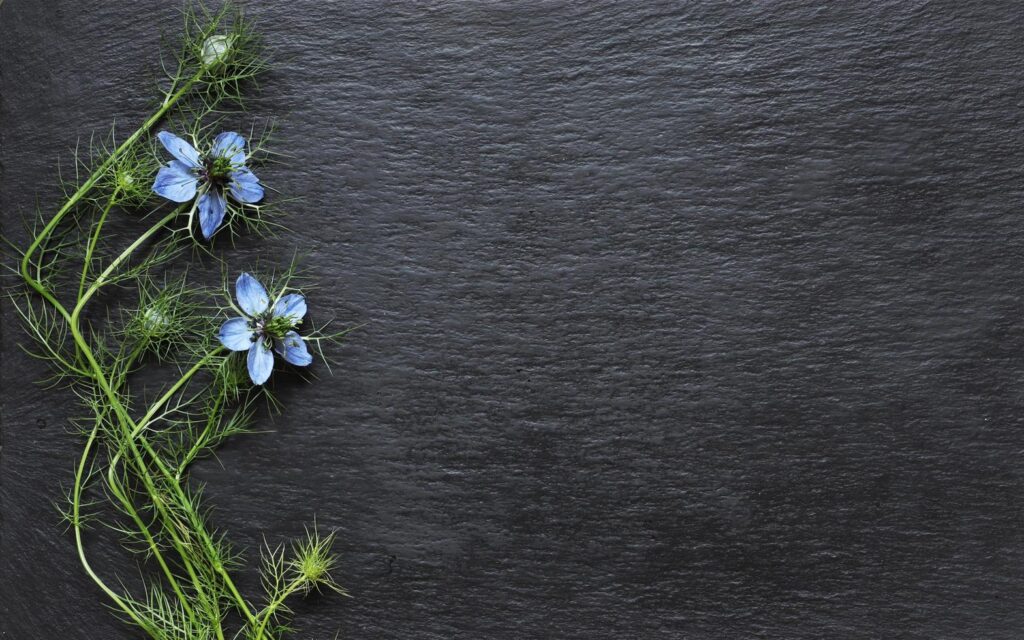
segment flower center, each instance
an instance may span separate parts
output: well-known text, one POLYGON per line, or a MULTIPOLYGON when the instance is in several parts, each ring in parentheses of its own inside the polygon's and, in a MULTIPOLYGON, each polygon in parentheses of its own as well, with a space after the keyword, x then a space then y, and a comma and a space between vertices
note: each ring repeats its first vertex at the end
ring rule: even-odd
POLYGON ((251 326, 254 334, 254 341, 264 336, 279 339, 283 338, 287 332, 293 330, 296 325, 290 316, 273 316, 268 314, 254 319, 251 326))
POLYGON ((215 187, 223 187, 229 180, 232 169, 231 160, 225 157, 206 157, 203 162, 203 166, 200 172, 200 177, 215 187))

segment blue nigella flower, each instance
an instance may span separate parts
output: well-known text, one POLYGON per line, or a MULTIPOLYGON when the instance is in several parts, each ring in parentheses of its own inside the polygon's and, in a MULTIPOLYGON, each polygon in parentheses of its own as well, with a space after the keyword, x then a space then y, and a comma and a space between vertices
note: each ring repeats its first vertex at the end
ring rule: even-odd
POLYGON ((199 193, 198 207, 201 227, 204 238, 209 239, 221 224, 227 209, 225 190, 239 203, 248 204, 256 203, 264 197, 264 190, 257 178, 246 166, 245 139, 235 132, 223 132, 216 137, 211 152, 204 156, 185 140, 166 131, 161 131, 156 136, 174 159, 159 170, 152 188, 154 192, 172 201, 180 203, 189 202, 199 193))
POLYGON ((236 299, 245 316, 228 319, 219 330, 219 339, 224 346, 233 351, 248 351, 248 372, 253 383, 259 385, 265 383, 272 371, 274 361, 272 350, 276 352, 288 362, 298 366, 307 366, 313 361, 304 341, 294 330, 301 322, 307 311, 305 299, 301 294, 293 293, 282 296, 272 306, 265 288, 250 273, 242 273, 236 281, 236 299))

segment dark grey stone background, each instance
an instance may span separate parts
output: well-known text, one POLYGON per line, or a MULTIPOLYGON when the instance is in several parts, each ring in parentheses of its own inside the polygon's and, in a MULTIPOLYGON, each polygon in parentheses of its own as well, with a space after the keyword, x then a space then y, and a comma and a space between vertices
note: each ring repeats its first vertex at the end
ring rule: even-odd
MULTIPOLYGON (((284 195, 303 195, 290 220, 295 233, 266 244, 244 239, 229 259, 238 270, 261 258, 283 265, 296 245, 312 248, 313 312, 346 324, 370 323, 337 352, 343 366, 313 385, 279 383, 289 405, 267 433, 238 439, 198 468, 219 524, 253 555, 263 535, 277 544, 312 520, 340 529, 341 579, 355 598, 321 598, 299 605, 301 638, 783 638, 1019 638, 1024 630, 1024 536, 1022 529, 1024 415, 1024 220, 1022 99, 1024 10, 1017 3, 847 2, 434 2, 293 2, 248 4, 280 61, 253 110, 281 121, 280 149, 296 157, 260 175, 284 195)), ((148 110, 159 32, 178 33, 177 3, 7 0, 0 9, 0 205, 5 233, 20 240, 19 221, 36 204, 54 206, 54 161, 81 137, 116 120, 132 128, 148 110)), ((20 330, 6 307, 3 313, 0 638, 134 638, 102 606, 52 508, 82 442, 65 431, 72 399, 28 385, 43 370, 18 352, 20 330)), ((100 546, 97 566, 125 566, 116 552, 100 546)))

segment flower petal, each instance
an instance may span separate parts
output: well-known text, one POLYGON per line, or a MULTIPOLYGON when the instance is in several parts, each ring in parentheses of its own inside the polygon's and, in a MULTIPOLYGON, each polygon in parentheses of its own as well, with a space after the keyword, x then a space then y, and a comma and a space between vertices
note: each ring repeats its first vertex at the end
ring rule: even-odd
POLYGON ((258 202, 264 197, 264 188, 260 185, 257 177, 247 168, 243 167, 231 172, 230 192, 233 198, 239 202, 249 204, 258 202))
POLYGON ((236 298, 242 310, 246 313, 252 316, 256 316, 266 311, 269 306, 269 297, 265 289, 254 276, 244 271, 236 281, 236 298))
POLYGON ((288 331, 282 339, 275 340, 274 350, 288 362, 297 366, 307 366, 312 363, 313 357, 308 351, 305 341, 295 331, 288 331))
POLYGON ((193 199, 197 189, 198 181, 187 165, 179 161, 175 160, 160 168, 152 187, 153 192, 174 202, 182 203, 193 199))
POLYGON ((294 293, 283 296, 274 306, 273 317, 288 316, 292 319, 294 325, 299 323, 306 314, 307 310, 307 306, 303 295, 294 293))
POLYGON ((222 132, 215 139, 212 150, 213 157, 225 157, 230 159, 233 166, 238 167, 244 166, 246 158, 245 150, 246 146, 246 141, 242 136, 234 132, 222 132))
POLYGON ((254 344, 249 350, 247 360, 247 366, 250 377, 253 383, 257 385, 262 385, 270 376, 273 369, 273 364, 274 360, 273 353, 267 344, 262 339, 254 344))
POLYGON ((179 161, 191 168, 201 168, 202 165, 198 151, 186 141, 179 137, 167 131, 162 131, 157 134, 157 137, 166 150, 179 161))
POLYGON ((221 223, 225 215, 227 203, 226 199, 219 189, 211 188, 200 197, 198 204, 201 230, 205 239, 210 239, 221 223))
POLYGON ((222 345, 233 351, 242 351, 249 350, 253 343, 253 337, 254 333, 247 318, 239 317, 227 320, 222 326, 219 332, 218 336, 222 345))

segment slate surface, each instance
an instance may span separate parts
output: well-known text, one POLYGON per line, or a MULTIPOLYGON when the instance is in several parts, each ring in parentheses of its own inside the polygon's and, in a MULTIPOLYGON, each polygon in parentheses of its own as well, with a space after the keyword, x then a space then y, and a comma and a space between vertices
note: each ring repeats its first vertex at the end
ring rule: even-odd
MULTIPOLYGON (((232 265, 286 261, 295 245, 310 247, 317 314, 367 326, 339 352, 344 367, 316 384, 285 386, 288 408, 268 433, 237 440, 197 470, 221 525, 247 550, 297 534, 311 517, 341 530, 342 580, 355 598, 326 598, 299 605, 301 638, 345 638, 1019 638, 1024 628, 1024 539, 1021 529, 1024 378, 1022 166, 1023 11, 1013 3, 864 3, 316 2, 249 3, 280 61, 254 112, 280 117, 282 149, 296 157, 262 176, 285 195, 304 195, 291 220, 296 233, 266 244, 245 240, 232 255, 232 265)), ((20 240, 21 216, 54 204, 53 164, 77 138, 117 121, 132 127, 147 111, 159 32, 177 33, 176 3, 7 0, 0 9, 0 202, 4 233, 20 240)), ((18 352, 19 327, 3 308, 3 446, 0 455, 0 638, 136 638, 112 618, 80 566, 52 508, 81 442, 65 431, 71 398, 27 385, 43 371, 18 352)), ((96 564, 121 562, 116 551, 100 547, 96 564)))

